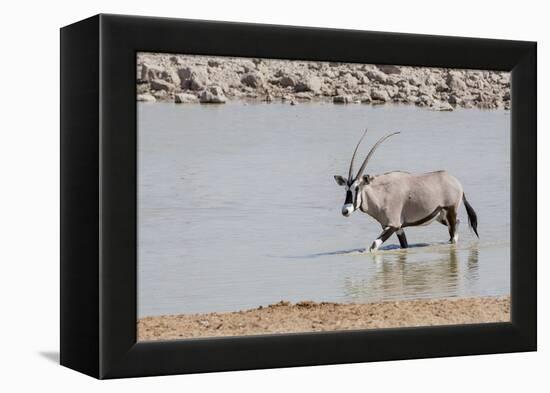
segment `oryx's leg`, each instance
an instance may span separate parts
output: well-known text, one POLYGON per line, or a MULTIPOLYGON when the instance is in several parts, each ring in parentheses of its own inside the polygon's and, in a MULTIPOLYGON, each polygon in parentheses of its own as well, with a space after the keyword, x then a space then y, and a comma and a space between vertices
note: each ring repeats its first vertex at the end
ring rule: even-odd
POLYGON ((440 223, 445 226, 448 226, 448 223, 446 218, 447 214, 447 209, 442 209, 438 215, 437 214, 436 220, 440 223))
POLYGON ((396 232, 401 248, 408 248, 408 244, 404 230, 401 228, 396 231, 396 232))
POLYGON ((453 207, 452 207, 445 209, 447 210, 446 221, 448 222, 448 226, 450 238, 450 242, 454 244, 458 243, 458 227, 459 221, 457 218, 457 210, 453 207))
POLYGON ((386 241, 391 235, 397 231, 397 228, 389 226, 387 226, 379 236, 372 244, 369 250, 369 251, 373 251, 378 249, 382 243, 386 241))

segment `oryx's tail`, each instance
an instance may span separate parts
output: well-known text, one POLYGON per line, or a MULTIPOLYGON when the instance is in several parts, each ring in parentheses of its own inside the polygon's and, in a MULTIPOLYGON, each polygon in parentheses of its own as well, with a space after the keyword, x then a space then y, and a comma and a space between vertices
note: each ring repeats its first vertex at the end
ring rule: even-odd
POLYGON ((474 232, 479 239, 479 236, 477 230, 477 217, 476 213, 473 208, 469 203, 466 198, 464 192, 462 198, 467 212, 468 218, 468 223, 470 227, 474 232))

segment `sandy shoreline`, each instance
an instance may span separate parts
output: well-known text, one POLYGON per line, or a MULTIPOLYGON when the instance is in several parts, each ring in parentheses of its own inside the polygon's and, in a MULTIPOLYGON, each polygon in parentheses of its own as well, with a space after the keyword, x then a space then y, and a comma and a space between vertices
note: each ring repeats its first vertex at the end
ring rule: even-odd
POLYGON ((395 301, 361 304, 319 303, 305 301, 294 304, 282 301, 276 304, 249 310, 235 312, 179 315, 168 315, 140 318, 137 324, 138 340, 143 341, 177 339, 203 337, 251 335, 262 334, 309 332, 423 326, 501 322, 510 321, 510 296, 498 297, 459 298, 426 300, 395 301))

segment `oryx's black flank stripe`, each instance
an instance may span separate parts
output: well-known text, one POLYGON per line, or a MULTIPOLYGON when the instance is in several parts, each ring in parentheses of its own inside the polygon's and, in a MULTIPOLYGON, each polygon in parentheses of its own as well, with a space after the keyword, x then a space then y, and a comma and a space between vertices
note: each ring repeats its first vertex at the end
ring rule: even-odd
POLYGON ((421 225, 435 218, 440 212, 443 208, 441 207, 437 207, 431 214, 424 218, 414 222, 408 223, 404 223, 401 227, 416 226, 421 225))

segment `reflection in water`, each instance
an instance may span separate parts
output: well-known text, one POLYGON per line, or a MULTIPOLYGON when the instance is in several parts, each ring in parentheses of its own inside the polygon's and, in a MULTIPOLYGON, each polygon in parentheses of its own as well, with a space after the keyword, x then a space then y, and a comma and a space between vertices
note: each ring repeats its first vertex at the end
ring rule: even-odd
POLYGON ((471 247, 470 250, 467 263, 467 273, 473 276, 477 276, 478 268, 479 253, 479 249, 476 247, 471 247))
MULTIPOLYGON (((400 299, 424 297, 433 297, 433 293, 454 293, 459 294, 463 286, 476 286, 478 268, 479 250, 477 245, 473 245, 466 249, 460 249, 453 245, 433 247, 429 246, 424 248, 422 253, 415 249, 376 252, 371 256, 376 265, 374 272, 366 278, 359 279, 355 276, 349 276, 344 279, 344 294, 354 301, 372 301, 372 294, 399 294, 400 299)), ((393 297, 384 296, 385 300, 393 297)))

